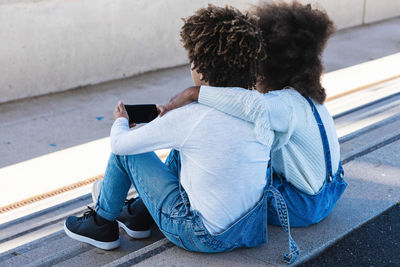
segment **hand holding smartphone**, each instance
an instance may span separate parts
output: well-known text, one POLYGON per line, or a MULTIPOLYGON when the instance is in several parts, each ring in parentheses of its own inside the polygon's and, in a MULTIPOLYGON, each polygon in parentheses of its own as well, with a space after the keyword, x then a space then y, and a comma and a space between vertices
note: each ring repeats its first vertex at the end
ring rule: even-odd
POLYGON ((158 112, 157 108, 155 104, 142 104, 140 105, 124 105, 129 117, 129 124, 138 123, 147 123, 153 120, 158 116, 158 112))

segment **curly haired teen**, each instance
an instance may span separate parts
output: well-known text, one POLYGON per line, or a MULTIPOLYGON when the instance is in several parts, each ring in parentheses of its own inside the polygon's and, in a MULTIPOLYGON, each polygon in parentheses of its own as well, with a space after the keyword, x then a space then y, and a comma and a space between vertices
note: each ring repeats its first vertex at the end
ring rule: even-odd
MULTIPOLYGON (((87 212, 81 217, 70 216, 65 223, 65 231, 70 237, 103 249, 113 249, 120 245, 118 223, 133 238, 143 238, 149 236, 152 219, 168 239, 174 244, 187 250, 201 252, 219 252, 232 250, 238 247, 252 247, 266 242, 267 168, 271 146, 258 142, 251 123, 247 122, 200 104, 191 104, 172 111, 140 128, 133 130, 129 129, 127 114, 122 103, 119 103, 114 112, 115 121, 111 130, 111 141, 112 151, 95 209, 87 212), (165 148, 174 148, 164 164, 153 151, 165 148), (140 197, 123 204, 131 184, 135 187, 140 197)), ((265 58, 264 48, 261 33, 257 26, 255 19, 231 7, 217 7, 209 5, 185 20, 181 33, 182 40, 192 64, 192 75, 195 85, 226 86, 254 88, 259 62, 265 58)))
POLYGON ((229 87, 233 85, 248 89, 255 89, 256 79, 256 73, 258 70, 260 60, 265 59, 264 48, 260 29, 256 26, 256 18, 247 16, 239 13, 239 11, 232 12, 232 9, 224 8, 211 8, 198 10, 195 15, 186 19, 181 32, 181 36, 184 48, 187 50, 189 59, 192 64, 192 68, 201 74, 202 82, 210 84, 214 86, 224 86, 229 87))
MULTIPOLYGON (((285 199, 288 211, 290 226, 301 227, 308 226, 319 222, 328 216, 348 184, 343 179, 343 171, 340 161, 340 148, 333 120, 323 103, 326 97, 326 93, 320 82, 322 70, 321 55, 327 40, 334 30, 333 24, 325 12, 297 2, 289 3, 278 2, 265 4, 255 8, 254 13, 261 18, 258 22, 264 39, 267 57, 260 65, 257 87, 257 91, 246 91, 239 88, 229 87, 214 88, 209 86, 191 87, 174 97, 168 104, 159 106, 162 115, 168 111, 192 101, 196 101, 252 123, 258 141, 271 146, 271 163, 273 174, 271 184, 285 199)), ((268 197, 268 223, 280 225, 279 215, 274 209, 280 204, 268 197)))

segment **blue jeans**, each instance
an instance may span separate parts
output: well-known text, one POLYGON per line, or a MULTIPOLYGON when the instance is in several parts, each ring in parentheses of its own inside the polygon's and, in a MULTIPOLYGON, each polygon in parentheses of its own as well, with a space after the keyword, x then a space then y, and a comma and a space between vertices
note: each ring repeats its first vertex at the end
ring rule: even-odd
POLYGON ((191 209, 187 194, 181 186, 179 180, 180 165, 179 152, 172 150, 165 164, 153 152, 135 155, 121 156, 111 154, 104 177, 103 183, 96 206, 96 210, 99 215, 108 220, 114 220, 118 217, 131 184, 133 184, 159 228, 168 239, 177 246, 191 251, 202 252, 218 252, 229 251, 239 247, 253 247, 267 242, 266 221, 267 212, 266 201, 267 193, 265 189, 263 195, 256 205, 221 233, 215 234, 210 234, 202 222, 201 215, 191 209))

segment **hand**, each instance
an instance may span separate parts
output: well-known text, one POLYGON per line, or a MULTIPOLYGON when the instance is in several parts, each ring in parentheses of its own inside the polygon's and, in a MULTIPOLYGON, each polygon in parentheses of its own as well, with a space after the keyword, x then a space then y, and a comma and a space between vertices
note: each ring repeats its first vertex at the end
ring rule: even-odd
MULTIPOLYGON (((119 101, 113 113, 114 117, 114 121, 121 117, 123 117, 129 120, 129 117, 127 112, 122 101, 119 101)), ((131 128, 131 125, 130 126, 131 128)))
MULTIPOLYGON (((126 118, 129 122, 129 117, 124 105, 122 101, 119 101, 118 104, 115 109, 113 114, 114 116, 114 121, 119 118, 122 117, 126 118)), ((136 124, 134 123, 130 124, 129 125, 130 129, 131 128, 136 126, 136 124)))
POLYGON ((193 86, 187 88, 170 99, 168 103, 164 105, 157 105, 158 113, 159 111, 159 116, 161 117, 169 111, 183 106, 188 104, 196 100, 197 102, 200 89, 200 86, 193 86))

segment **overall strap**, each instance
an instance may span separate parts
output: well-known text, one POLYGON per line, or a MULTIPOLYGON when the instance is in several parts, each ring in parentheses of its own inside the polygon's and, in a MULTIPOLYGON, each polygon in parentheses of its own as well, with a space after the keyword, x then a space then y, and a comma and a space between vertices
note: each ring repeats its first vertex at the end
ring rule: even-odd
POLYGON ((285 254, 283 258, 284 262, 290 264, 294 263, 300 254, 300 250, 296 243, 293 239, 291 235, 290 230, 289 215, 286 203, 280 191, 276 189, 273 185, 273 169, 270 163, 268 167, 269 185, 267 183, 267 190, 268 194, 271 194, 275 202, 275 208, 281 225, 284 230, 288 235, 289 241, 289 253, 285 254))
POLYGON ((332 165, 330 149, 328 140, 325 128, 321 118, 314 104, 310 98, 306 98, 310 105, 313 113, 318 125, 322 141, 326 166, 326 178, 328 182, 332 181, 333 174, 332 171, 332 165))

